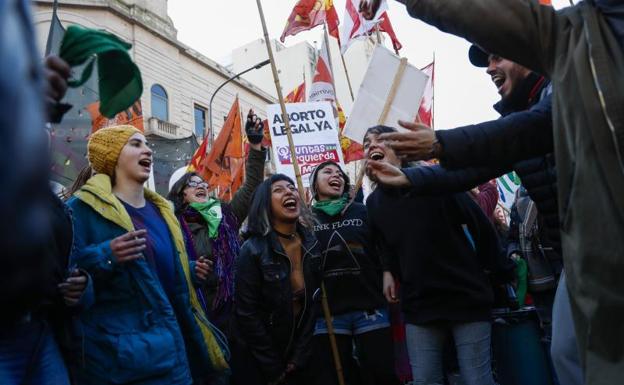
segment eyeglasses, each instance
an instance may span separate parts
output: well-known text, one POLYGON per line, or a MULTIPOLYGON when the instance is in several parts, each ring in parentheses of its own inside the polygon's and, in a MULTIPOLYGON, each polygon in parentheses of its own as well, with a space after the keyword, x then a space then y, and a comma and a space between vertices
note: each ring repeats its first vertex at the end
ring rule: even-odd
POLYGON ((199 182, 191 180, 187 183, 187 187, 195 188, 200 187, 202 187, 206 189, 208 188, 208 183, 204 182, 206 181, 199 182))

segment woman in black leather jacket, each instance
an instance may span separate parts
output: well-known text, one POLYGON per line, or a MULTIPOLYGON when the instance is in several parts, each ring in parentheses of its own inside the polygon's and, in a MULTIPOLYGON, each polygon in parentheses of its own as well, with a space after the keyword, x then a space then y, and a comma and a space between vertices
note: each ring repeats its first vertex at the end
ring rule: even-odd
POLYGON ((276 174, 262 183, 255 192, 248 220, 248 238, 242 247, 236 264, 234 317, 232 332, 232 384, 258 385, 265 384, 306 384, 310 378, 306 373, 316 315, 312 297, 318 286, 318 277, 320 269, 320 254, 317 242, 312 233, 300 224, 302 205, 293 181, 285 175, 276 174))

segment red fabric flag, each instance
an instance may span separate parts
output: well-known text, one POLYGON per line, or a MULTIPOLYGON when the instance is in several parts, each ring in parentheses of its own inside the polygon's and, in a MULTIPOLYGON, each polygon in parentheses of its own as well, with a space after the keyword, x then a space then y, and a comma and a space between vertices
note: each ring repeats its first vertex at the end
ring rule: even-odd
POLYGON ((379 25, 379 30, 388 34, 392 42, 393 48, 398 52, 402 47, 402 45, 398 39, 394 31, 387 12, 384 12, 381 17, 381 21, 379 25))
POLYGON ((434 88, 434 77, 435 61, 420 70, 429 76, 421 101, 417 117, 417 121, 432 128, 434 123, 433 118, 434 88))
POLYGON ((338 29, 339 21, 337 13, 333 4, 333 0, 299 0, 295 6, 288 19, 285 28, 280 38, 280 42, 284 42, 286 36, 295 35, 300 32, 311 29, 326 22, 328 27, 328 33, 338 39, 338 29))
POLYGON ((218 189, 219 195, 223 191, 229 190, 230 196, 236 191, 233 188, 234 176, 243 158, 242 147, 241 120, 239 102, 237 98, 231 108, 227 117, 226 121, 213 144, 212 149, 202 163, 203 168, 200 174, 208 183, 210 190, 218 189))
POLYGON ((306 88, 305 82, 303 82, 303 83, 299 85, 288 94, 285 98, 285 103, 294 103, 305 102, 306 88))
POLYGON ((362 145, 358 143, 353 141, 349 138, 343 135, 342 135, 346 122, 346 118, 343 110, 338 102, 336 102, 339 120, 339 130, 340 134, 339 136, 341 148, 342 149, 345 163, 350 163, 348 162, 359 160, 364 158, 364 150, 362 145))
POLYGON ((204 173, 204 161, 206 154, 208 140, 205 138, 200 145, 196 150, 192 157, 190 162, 187 168, 187 172, 196 172, 201 175, 204 173))
POLYGON ((539 3, 542 5, 552 6, 552 4, 551 0, 539 0, 539 3))

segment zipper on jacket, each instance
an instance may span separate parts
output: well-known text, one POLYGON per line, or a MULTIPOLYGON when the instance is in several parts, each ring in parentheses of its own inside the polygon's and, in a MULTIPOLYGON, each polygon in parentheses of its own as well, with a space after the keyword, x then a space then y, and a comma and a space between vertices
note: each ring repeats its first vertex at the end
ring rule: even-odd
POLYGON ((604 98, 604 95, 600 86, 597 75, 594 59, 592 56, 591 51, 592 44, 588 34, 587 26, 584 30, 584 35, 587 43, 589 47, 588 52, 589 61, 592 74, 592 79, 596 90, 598 94, 598 97, 603 114, 608 125, 610 131, 613 138, 613 142, 616 152, 621 172, 624 176, 624 164, 620 148, 619 149, 618 139, 615 132, 615 128, 613 123, 607 111, 606 106, 606 102, 604 98))
MULTIPOLYGON (((286 347, 285 352, 288 352, 292 343, 294 337, 295 327, 296 327, 294 313, 292 318, 293 318, 290 336, 286 347)), ((284 257, 288 261, 289 269, 292 273, 292 264, 289 257, 286 254, 274 249, 275 252, 280 255, 284 257)), ((305 286, 305 276, 304 278, 304 288, 305 286)), ((292 310, 292 303, 290 304, 291 308, 291 312, 292 310)), ((303 261, 302 264, 303 266, 303 261)), ((292 292, 292 287, 291 290, 292 292)), ((305 293, 304 296, 305 298, 305 293)))

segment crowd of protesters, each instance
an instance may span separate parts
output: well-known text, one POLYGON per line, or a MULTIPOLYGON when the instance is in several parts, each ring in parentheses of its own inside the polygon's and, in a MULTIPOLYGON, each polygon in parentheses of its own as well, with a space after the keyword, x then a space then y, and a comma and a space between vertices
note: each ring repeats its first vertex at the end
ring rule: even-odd
MULTIPOLYGON (((532 1, 442 0, 402 0, 411 16, 472 41, 468 60, 487 71, 502 98, 494 107, 502 116, 498 120, 436 132, 418 123, 398 122, 402 129, 382 125, 369 127, 364 138, 365 170, 374 190, 360 203, 345 171, 336 162, 319 163, 309 178, 309 207, 288 175, 264 176, 263 124, 251 110, 244 127, 250 145, 244 182, 228 203, 210 196, 211 186, 198 173, 188 172, 173 185, 166 199, 144 187, 152 168, 152 152, 142 132, 127 124, 104 128, 90 135, 87 147, 88 164, 61 201, 49 184, 49 140, 44 123, 62 120, 66 107, 61 104, 71 71, 66 61, 50 55, 42 67, 34 46, 34 32, 26 0, 0 0, 0 195, 0 247, 3 257, 0 291, 3 313, 0 334, 0 383, 5 384, 303 384, 397 384, 536 385, 617 384, 624 373, 624 312, 621 258, 624 223, 623 91, 624 4, 617 0, 587 0, 559 12, 532 1), (514 170, 521 180, 508 220, 499 205, 494 179, 514 170)), ((360 11, 366 18, 375 14, 380 0, 362 1, 360 11)))

